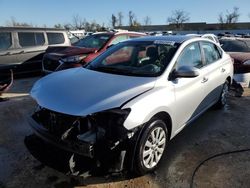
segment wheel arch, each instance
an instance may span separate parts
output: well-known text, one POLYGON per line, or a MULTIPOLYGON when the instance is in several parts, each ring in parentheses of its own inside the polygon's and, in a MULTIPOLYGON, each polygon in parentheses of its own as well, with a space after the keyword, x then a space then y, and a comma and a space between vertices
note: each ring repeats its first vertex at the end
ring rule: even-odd
POLYGON ((154 118, 158 118, 164 121, 166 125, 167 130, 169 135, 167 136, 169 136, 168 139, 170 140, 172 133, 172 120, 170 116, 167 112, 161 111, 163 112, 159 112, 152 117, 151 119, 154 118))
POLYGON ((171 117, 168 113, 164 111, 160 111, 153 115, 147 122, 143 124, 140 130, 139 132, 138 130, 138 134, 135 140, 134 139, 135 143, 130 147, 133 148, 132 151, 132 153, 130 153, 130 158, 132 155, 132 160, 130 160, 129 165, 129 169, 133 171, 134 167, 134 162, 135 152, 138 146, 138 143, 145 129, 150 121, 155 118, 161 119, 166 125, 167 130, 169 135, 168 136, 168 140, 170 140, 172 133, 172 121, 171 117))

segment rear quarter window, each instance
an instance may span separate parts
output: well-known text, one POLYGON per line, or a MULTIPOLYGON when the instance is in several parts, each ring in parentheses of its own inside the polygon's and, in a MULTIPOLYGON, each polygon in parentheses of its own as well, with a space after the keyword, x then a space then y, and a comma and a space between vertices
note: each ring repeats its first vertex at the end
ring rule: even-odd
POLYGON ((66 41, 65 40, 63 33, 47 33, 48 40, 48 44, 50 45, 55 44, 62 44, 66 41))
POLYGON ((12 44, 12 40, 11 33, 9 32, 4 32, 0 33, 0 51, 6 50, 6 49, 10 48, 12 44))

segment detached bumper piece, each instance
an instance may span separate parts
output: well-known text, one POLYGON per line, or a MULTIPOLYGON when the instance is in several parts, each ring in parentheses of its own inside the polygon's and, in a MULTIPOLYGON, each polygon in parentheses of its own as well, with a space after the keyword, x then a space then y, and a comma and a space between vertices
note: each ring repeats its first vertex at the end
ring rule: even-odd
POLYGON ((132 133, 127 130, 122 126, 118 125, 124 122, 123 119, 126 118, 126 113, 120 111, 114 110, 106 112, 102 112, 97 114, 93 114, 90 116, 82 117, 78 117, 55 112, 43 108, 39 108, 39 110, 35 112, 29 120, 30 125, 34 130, 36 134, 46 141, 57 146, 58 147, 68 151, 82 155, 90 158, 101 159, 111 155, 111 152, 115 153, 115 155, 119 155, 119 152, 126 150, 126 144, 124 144, 127 140, 131 138, 132 133))

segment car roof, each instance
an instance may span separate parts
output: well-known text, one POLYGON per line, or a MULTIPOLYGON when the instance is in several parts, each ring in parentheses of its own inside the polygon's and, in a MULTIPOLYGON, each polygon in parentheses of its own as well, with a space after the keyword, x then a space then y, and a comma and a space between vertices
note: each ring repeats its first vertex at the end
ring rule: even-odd
POLYGON ((92 34, 93 35, 110 35, 110 36, 115 34, 115 32, 97 32, 92 34))
POLYGON ((195 37, 193 36, 178 35, 174 35, 172 36, 147 36, 139 38, 131 39, 134 41, 166 41, 178 43, 182 43, 190 39, 192 39, 195 37))
POLYGON ((95 35, 111 35, 109 36, 113 35, 128 34, 143 35, 147 36, 145 35, 147 34, 138 32, 126 31, 121 31, 115 32, 111 31, 109 32, 97 32, 92 34, 95 35))
POLYGON ((42 31, 40 30, 45 31, 66 31, 66 29, 54 28, 47 28, 31 27, 25 27, 19 26, 21 27, 0 27, 0 31, 4 31, 6 30, 11 31, 9 30, 14 31, 20 31, 24 30, 33 31, 42 31))

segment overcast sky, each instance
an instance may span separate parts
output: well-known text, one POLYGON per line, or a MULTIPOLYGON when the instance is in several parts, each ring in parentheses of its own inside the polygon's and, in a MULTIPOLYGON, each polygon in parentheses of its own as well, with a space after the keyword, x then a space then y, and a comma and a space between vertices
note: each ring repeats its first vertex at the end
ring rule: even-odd
POLYGON ((13 17, 19 22, 24 22, 39 26, 47 25, 48 26, 53 26, 58 23, 65 24, 71 22, 73 16, 78 14, 80 17, 84 18, 88 21, 93 21, 93 20, 102 25, 103 23, 107 26, 110 22, 112 13, 116 15, 120 11, 124 14, 123 24, 128 25, 128 12, 131 10, 135 14, 138 21, 143 23, 143 19, 147 16, 150 16, 152 24, 166 24, 167 17, 171 16, 172 11, 179 9, 183 10, 189 13, 190 18, 190 22, 201 22, 214 23, 218 21, 218 16, 221 12, 226 13, 227 10, 232 11, 235 6, 239 8, 240 16, 239 22, 250 22, 250 0, 170 0, 117 0, 43 0, 0 0, 0 25, 4 26, 9 19, 13 17))

